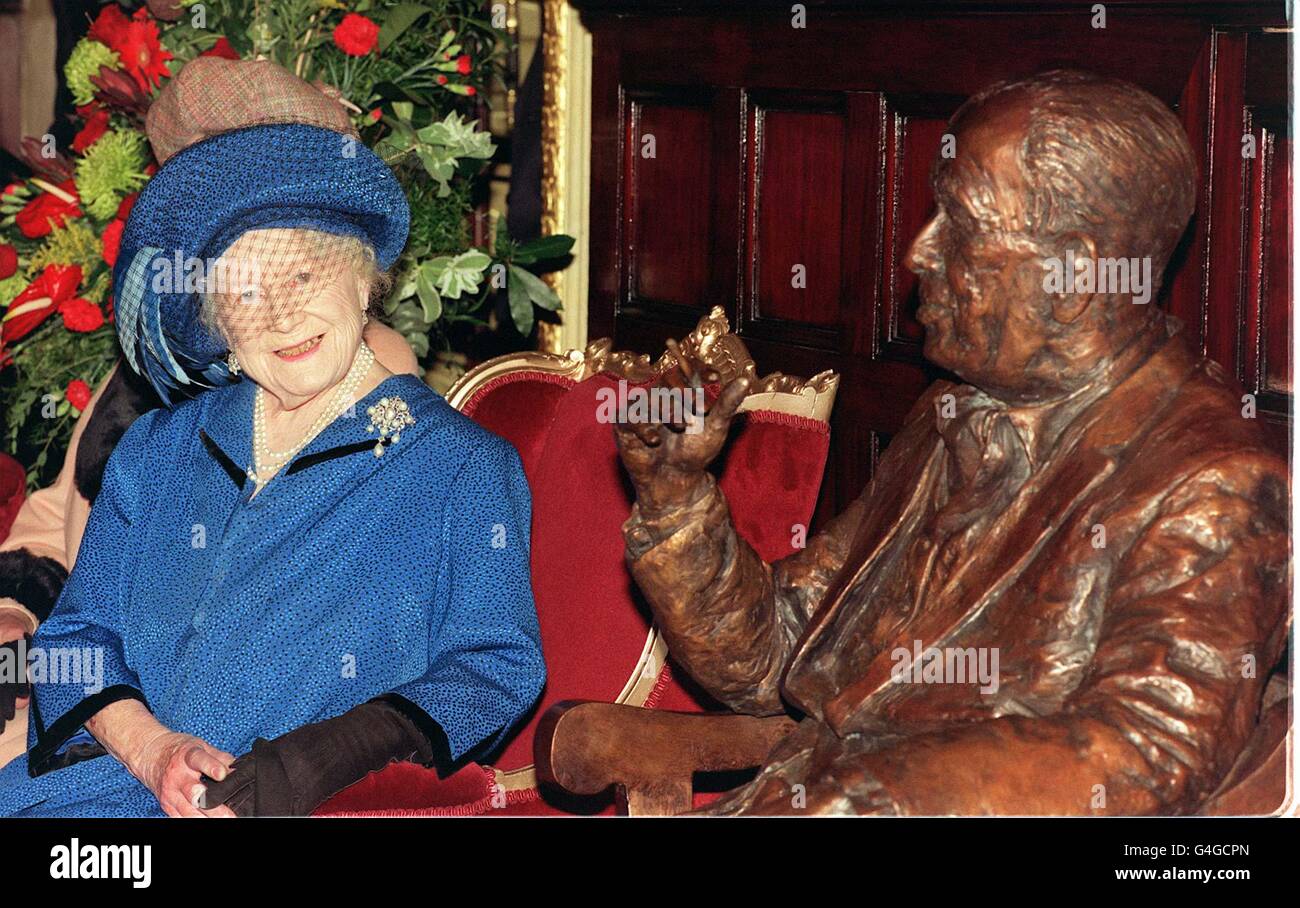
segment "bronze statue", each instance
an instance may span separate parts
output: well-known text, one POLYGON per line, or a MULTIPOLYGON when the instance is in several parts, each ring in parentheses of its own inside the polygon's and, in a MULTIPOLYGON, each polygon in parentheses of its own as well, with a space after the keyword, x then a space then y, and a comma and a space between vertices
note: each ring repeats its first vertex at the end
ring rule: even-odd
MULTIPOLYGON (((628 563, 680 665, 716 698, 741 714, 801 716, 753 780, 707 809, 717 814, 1172 814, 1193 812, 1226 774, 1254 726, 1265 680, 1284 649, 1290 589, 1289 466, 1269 445, 1224 371, 1191 348, 1180 323, 1153 303, 1160 276, 1195 206, 1196 165, 1179 121, 1156 98, 1124 81, 1059 71, 992 87, 966 102, 951 121, 957 156, 936 159, 932 178, 938 210, 913 242, 906 263, 920 278, 926 356, 965 383, 937 382, 918 401, 860 498, 795 555, 768 565, 732 530, 726 502, 707 471, 748 384, 743 376, 724 387, 699 432, 661 424, 619 425, 616 437, 639 499, 625 527, 628 563)), ((693 377, 684 358, 677 382, 693 377)))

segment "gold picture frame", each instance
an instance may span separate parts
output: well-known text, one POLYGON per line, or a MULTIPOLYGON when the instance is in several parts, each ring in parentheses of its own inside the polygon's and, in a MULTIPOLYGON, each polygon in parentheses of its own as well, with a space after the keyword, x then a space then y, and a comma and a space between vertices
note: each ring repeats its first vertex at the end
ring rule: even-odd
POLYGON ((588 340, 587 316, 589 251, 588 234, 590 170, 592 36, 583 25, 578 12, 565 0, 543 0, 542 33, 543 75, 542 140, 542 235, 567 234, 575 238, 572 263, 566 269, 547 275, 547 280, 563 302, 559 325, 544 323, 539 326, 539 350, 558 354, 585 348, 588 340))

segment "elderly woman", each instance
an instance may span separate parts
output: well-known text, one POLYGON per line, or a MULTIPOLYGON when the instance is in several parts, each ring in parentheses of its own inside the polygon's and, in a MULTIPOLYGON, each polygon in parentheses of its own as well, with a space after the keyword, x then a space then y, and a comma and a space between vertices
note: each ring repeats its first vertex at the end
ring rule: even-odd
MULTIPOLYGON (((151 411, 134 422, 112 453, 73 569, 52 613, 34 637, 31 750, 0 772, 0 815, 305 815, 338 790, 397 759, 445 768, 478 747, 491 747, 528 711, 541 690, 544 672, 528 573, 530 498, 519 457, 509 444, 464 418, 414 376, 389 373, 362 340, 371 294, 405 243, 408 215, 402 191, 385 165, 351 137, 313 123, 273 122, 212 135, 168 157, 131 211, 114 276, 116 323, 126 359, 168 402, 182 383, 214 385, 181 404, 151 411), (202 281, 188 280, 192 260, 203 261, 202 281)), ((241 79, 237 63, 186 66, 163 94, 208 89, 196 79, 241 79)))

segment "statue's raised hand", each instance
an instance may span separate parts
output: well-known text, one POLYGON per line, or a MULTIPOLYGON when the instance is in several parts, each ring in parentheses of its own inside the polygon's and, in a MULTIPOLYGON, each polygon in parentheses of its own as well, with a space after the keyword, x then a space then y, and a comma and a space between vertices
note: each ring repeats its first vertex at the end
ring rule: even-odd
MULTIPOLYGON (((706 469, 722 448, 732 420, 750 387, 749 378, 742 376, 728 382, 707 412, 699 413, 674 407, 658 421, 619 421, 613 426, 620 455, 636 490, 639 508, 646 515, 689 504, 701 495, 706 469)), ((686 391, 682 398, 689 403, 692 399, 691 391, 717 379, 717 375, 683 352, 671 339, 669 345, 679 364, 663 374, 654 387, 686 391)))

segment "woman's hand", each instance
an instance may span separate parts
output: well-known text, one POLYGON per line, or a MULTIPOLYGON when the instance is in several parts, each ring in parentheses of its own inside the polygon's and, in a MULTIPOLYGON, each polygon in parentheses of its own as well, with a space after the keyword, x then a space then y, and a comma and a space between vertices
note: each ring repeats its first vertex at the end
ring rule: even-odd
POLYGON ((195 806, 203 792, 202 773, 219 780, 225 778, 235 757, 194 736, 172 731, 157 721, 144 705, 136 700, 120 700, 106 706, 86 723, 87 730, 144 785, 154 794, 166 814, 173 817, 234 817, 235 813, 224 807, 204 811, 195 806))
POLYGON ((201 773, 218 780, 224 779, 235 757, 194 736, 176 732, 165 731, 149 741, 127 768, 156 795, 165 813, 173 817, 235 817, 233 811, 223 806, 210 810, 202 810, 195 806, 203 792, 204 786, 200 779, 201 773))
POLYGON ((435 743, 400 709, 382 698, 362 704, 337 717, 305 725, 273 740, 255 739, 252 751, 240 757, 224 781, 214 776, 201 803, 220 806, 209 812, 233 810, 236 816, 307 816, 336 793, 394 761, 411 761, 429 767, 447 748, 446 736, 429 720, 441 739, 435 743))

